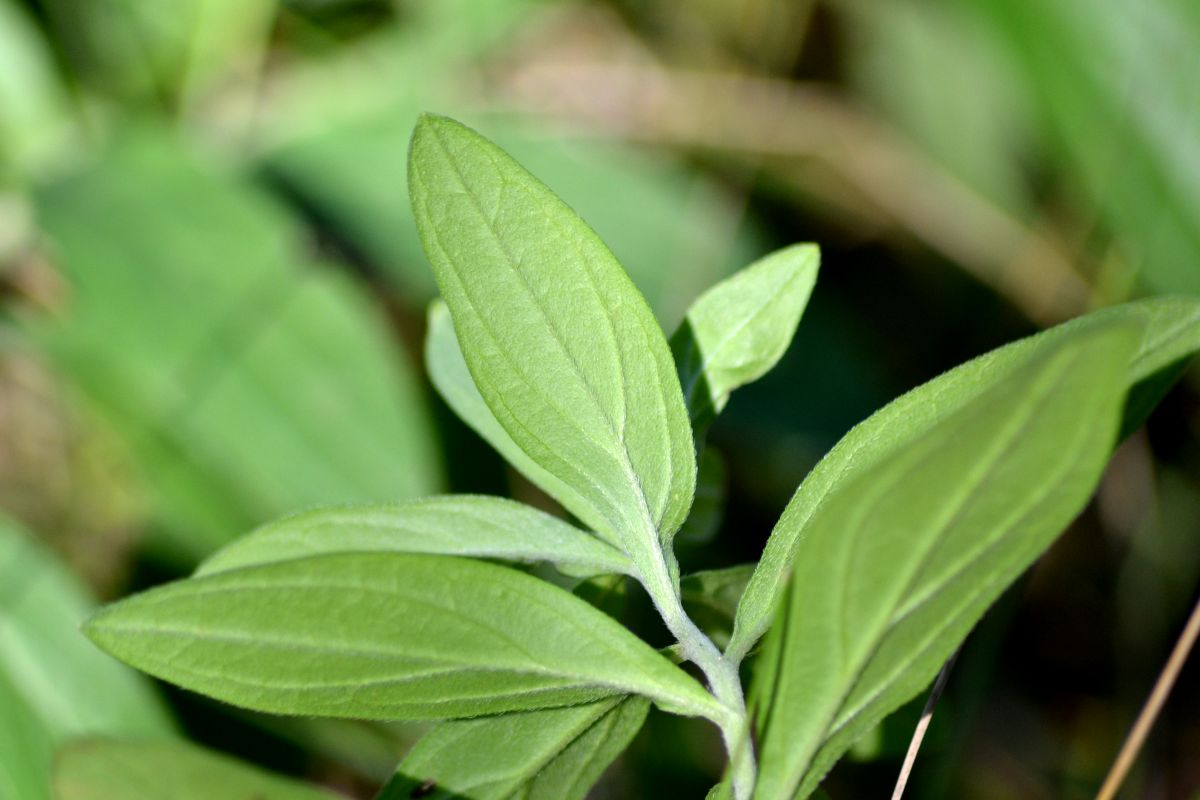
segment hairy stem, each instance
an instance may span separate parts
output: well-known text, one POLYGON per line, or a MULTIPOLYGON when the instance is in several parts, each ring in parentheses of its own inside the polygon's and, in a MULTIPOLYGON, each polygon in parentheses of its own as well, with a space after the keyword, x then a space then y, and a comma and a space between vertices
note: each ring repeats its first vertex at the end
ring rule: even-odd
POLYGON ((684 656, 703 672, 713 694, 728 712, 722 718, 713 720, 720 729, 730 762, 730 772, 736 800, 749 800, 756 780, 756 765, 749 735, 746 707, 737 662, 727 659, 710 639, 695 624, 684 610, 664 555, 656 561, 654 575, 642 575, 642 581, 668 628, 678 641, 684 656))

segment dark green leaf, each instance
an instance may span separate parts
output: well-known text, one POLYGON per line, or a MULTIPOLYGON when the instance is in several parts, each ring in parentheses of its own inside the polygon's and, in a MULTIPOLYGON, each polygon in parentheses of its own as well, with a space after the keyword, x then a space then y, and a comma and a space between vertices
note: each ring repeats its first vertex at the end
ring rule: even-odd
POLYGON ((584 705, 442 723, 421 739, 400 764, 397 774, 377 800, 407 800, 423 787, 428 787, 420 796, 434 800, 468 799, 473 800, 582 800, 607 767, 619 756, 642 726, 650 704, 639 697, 613 697, 584 705))

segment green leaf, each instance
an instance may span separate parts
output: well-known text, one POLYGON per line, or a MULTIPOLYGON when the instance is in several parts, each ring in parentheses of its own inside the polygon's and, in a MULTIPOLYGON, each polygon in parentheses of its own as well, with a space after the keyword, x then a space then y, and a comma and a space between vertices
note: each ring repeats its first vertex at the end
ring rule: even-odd
POLYGON ((797 544, 810 519, 834 488, 855 478, 898 450, 923 437, 934 426, 1029 361, 1053 349, 1066 338, 1124 320, 1143 327, 1142 338, 1126 369, 1126 385, 1131 392, 1123 430, 1140 423, 1149 409, 1145 401, 1146 391, 1163 392, 1163 373, 1200 350, 1200 300, 1185 298, 1160 298, 1122 305, 1098 311, 1037 335, 1013 343, 971 361, 898 398, 850 431, 811 472, 790 502, 768 540, 764 554, 740 604, 735 632, 728 650, 734 657, 742 657, 767 629, 796 551, 797 544))
POLYGON ((112 605, 93 616, 85 632, 106 651, 151 674, 227 702, 266 712, 371 719, 443 719, 574 704, 616 694, 644 694, 675 713, 721 715, 722 709, 698 683, 606 615, 562 589, 516 570, 463 558, 393 553, 329 554, 244 568, 168 584, 112 605))
POLYGON ((375 506, 320 509, 294 515, 268 524, 215 553, 195 571, 198 576, 241 567, 337 552, 402 552, 470 556, 520 562, 552 561, 578 576, 632 572, 632 566, 623 553, 559 519, 520 503, 493 496, 446 495, 401 503, 375 506))
POLYGON ((418 122, 411 145, 409 186, 418 226, 475 384, 499 422, 528 457, 561 481, 585 524, 621 542, 642 575, 663 590, 674 575, 668 541, 685 519, 693 498, 696 468, 693 440, 675 369, 665 338, 641 295, 599 238, 549 190, 493 144, 457 122, 427 115, 418 122))
POLYGON ((836 487, 811 516, 798 543, 788 597, 772 630, 778 664, 767 669, 775 684, 761 689, 759 797, 767 798, 805 797, 856 738, 927 685, 988 606, 1049 545, 1085 505, 1101 475, 1116 438, 1130 359, 1141 337, 1137 324, 1121 321, 1065 335, 912 440, 836 487))
POLYGON ((98 733, 151 737, 171 735, 174 727, 147 680, 94 650, 79 634, 78 626, 93 606, 80 583, 13 523, 0 517, 0 796, 35 800, 49 797, 50 763, 54 746, 69 737, 98 733))
POLYGON ((54 787, 56 800, 212 800, 217 797, 230 800, 333 800, 337 795, 297 781, 274 775, 231 758, 178 740, 155 742, 108 739, 84 739, 74 741, 59 751, 55 762, 54 787))
POLYGON ((685 400, 693 425, 700 429, 723 409, 732 390, 758 379, 773 367, 783 355, 791 341, 816 281, 820 255, 816 245, 807 244, 788 247, 770 254, 709 289, 694 302, 670 343, 678 368, 685 400))
POLYGON ((376 800, 408 800, 422 787, 429 787, 419 796, 433 800, 506 800, 517 797, 527 800, 582 800, 612 762, 623 752, 644 722, 650 703, 639 697, 613 697, 584 705, 441 723, 418 742, 401 763, 396 775, 376 800))
POLYGON ((39 220, 55 264, 68 284, 64 313, 29 320, 29 328, 78 395, 129 445, 157 527, 165 532, 181 560, 199 560, 240 532, 278 516, 318 504, 379 502, 436 493, 440 485, 440 459, 419 385, 383 316, 358 283, 346 274, 311 263, 301 250, 302 231, 252 185, 198 161, 162 132, 136 131, 125 136, 92 167, 38 194, 39 220))

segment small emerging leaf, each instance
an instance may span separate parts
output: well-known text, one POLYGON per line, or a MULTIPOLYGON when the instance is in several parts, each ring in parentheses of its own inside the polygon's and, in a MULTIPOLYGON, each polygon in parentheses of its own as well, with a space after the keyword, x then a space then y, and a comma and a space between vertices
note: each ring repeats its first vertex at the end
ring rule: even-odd
POLYGON ((506 800, 517 797, 527 800, 581 800, 642 727, 650 704, 640 697, 613 697, 584 705, 441 723, 418 742, 401 763, 396 775, 376 800, 407 800, 423 787, 430 787, 420 796, 432 800, 506 800))
POLYGON ((90 620, 85 631, 103 649, 146 672, 189 689, 251 709, 276 713, 375 719, 444 719, 575 704, 617 694, 642 694, 677 714, 721 715, 715 700, 694 680, 609 617, 564 590, 516 570, 463 558, 391 553, 328 554, 243 568, 168 584, 106 607, 90 620))
POLYGON ((271 774, 233 759, 178 740, 156 742, 103 739, 82 739, 71 743, 59 751, 55 762, 54 787, 56 800, 212 800, 216 798, 256 800, 335 800, 337 795, 300 782, 271 774))
POLYGON ((198 576, 251 565, 337 552, 399 552, 470 556, 520 562, 554 562, 578 576, 632 572, 632 566, 622 552, 554 517, 514 501, 486 496, 448 495, 388 505, 326 509, 305 512, 267 524, 216 553, 196 570, 198 576))
POLYGON ((756 798, 805 797, 856 738, 926 685, 994 599, 1051 543, 1088 501, 1116 438, 1127 378, 1127 365, 1142 335, 1139 326, 1123 321, 1077 330, 1040 349, 1034 358, 929 427, 919 439, 911 440, 836 487, 810 517, 798 541, 788 599, 772 632, 767 664, 754 696, 760 704, 761 768, 756 798))
POLYGON ((789 246, 763 258, 709 289, 691 305, 684 321, 671 339, 671 346, 679 371, 686 404, 694 426, 700 429, 723 409, 732 390, 758 379, 773 367, 783 355, 791 341, 815 283, 819 264, 819 250, 814 244, 789 246))
POLYGON ((569 492, 563 503, 608 539, 621 542, 641 574, 666 592, 675 572, 669 556, 669 539, 685 520, 693 498, 696 468, 692 434, 669 347, 648 305, 607 248, 584 222, 547 188, 492 143, 459 123, 425 114, 417 124, 411 144, 409 188, 420 235, 451 315, 465 361, 484 401, 514 442, 537 464, 561 483, 548 489, 569 492))

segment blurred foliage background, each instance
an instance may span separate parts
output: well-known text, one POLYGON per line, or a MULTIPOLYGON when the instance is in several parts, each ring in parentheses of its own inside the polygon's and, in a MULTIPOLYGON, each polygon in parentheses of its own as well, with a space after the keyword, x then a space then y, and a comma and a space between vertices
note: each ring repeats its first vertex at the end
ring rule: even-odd
MULTIPOLYGON (((0 0, 0 510, 0 798, 47 799, 54 749, 79 735, 178 737, 359 797, 369 797, 416 734, 416 728, 259 717, 149 683, 90 648, 74 627, 92 603, 185 573, 197 559, 259 523, 309 505, 407 498, 446 490, 503 493, 544 503, 435 398, 420 364, 425 305, 436 291, 416 238, 404 183, 407 138, 419 110, 446 112, 479 126, 570 202, 613 248, 670 331, 702 288, 775 246, 812 239, 824 248, 823 274, 792 350, 772 375, 737 394, 711 434, 728 461, 725 515, 714 540, 681 553, 686 570, 752 561, 804 473, 851 425, 900 392, 971 356, 1080 312, 1145 294, 1200 292, 1200 5, 1191 0, 980 0, 965 4, 942 0, 357 0, 0 0)), ((949 682, 909 792, 919 798, 1090 798, 1177 634, 1200 585, 1200 384, 1189 380, 1117 454, 1095 504, 973 633, 949 682)), ((710 732, 656 714, 596 796, 700 797, 719 775, 719 743, 710 732)), ((1200 664, 1185 670, 1124 797, 1191 798, 1200 790, 1200 664)), ((921 705, 917 701, 862 742, 825 784, 832 797, 886 796, 921 705)))

